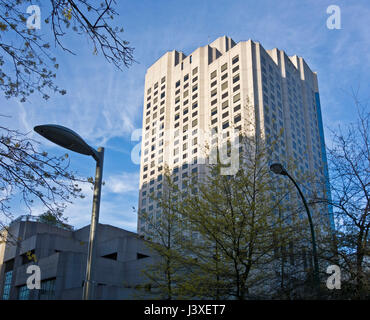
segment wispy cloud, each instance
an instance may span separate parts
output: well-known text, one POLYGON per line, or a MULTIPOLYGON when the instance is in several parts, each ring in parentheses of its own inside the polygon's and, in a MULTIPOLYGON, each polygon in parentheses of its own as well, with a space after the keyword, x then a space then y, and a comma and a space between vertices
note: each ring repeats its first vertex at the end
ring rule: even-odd
POLYGON ((106 181, 105 187, 108 192, 116 193, 117 194, 134 193, 138 193, 139 187, 139 172, 123 172, 123 173, 116 175, 110 175, 106 181))

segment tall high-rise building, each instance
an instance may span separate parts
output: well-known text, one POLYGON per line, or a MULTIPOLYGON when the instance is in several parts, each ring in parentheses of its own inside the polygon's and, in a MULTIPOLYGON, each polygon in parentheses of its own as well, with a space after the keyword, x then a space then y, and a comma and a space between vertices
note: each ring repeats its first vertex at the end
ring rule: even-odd
POLYGON ((146 71, 143 116, 143 134, 141 156, 138 233, 144 234, 147 226, 140 212, 145 211, 154 216, 160 211, 155 202, 149 196, 153 193, 160 193, 162 189, 164 164, 168 165, 180 186, 183 178, 195 173, 201 174, 204 168, 201 164, 206 156, 204 145, 207 133, 216 128, 225 138, 233 126, 242 130, 252 122, 254 130, 267 137, 279 132, 283 129, 283 140, 271 158, 277 160, 289 157, 293 158, 300 173, 313 172, 324 184, 328 181, 326 156, 317 77, 316 73, 311 70, 302 57, 288 56, 280 49, 265 50, 260 43, 251 40, 235 43, 231 38, 223 36, 187 55, 175 50, 164 54, 146 71))

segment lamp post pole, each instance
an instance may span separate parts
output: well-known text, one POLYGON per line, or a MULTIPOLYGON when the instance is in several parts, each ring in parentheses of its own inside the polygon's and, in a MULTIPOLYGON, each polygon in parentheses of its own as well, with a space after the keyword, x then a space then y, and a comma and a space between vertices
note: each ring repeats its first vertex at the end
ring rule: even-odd
POLYGON ((60 146, 78 153, 91 156, 96 160, 96 169, 94 189, 92 213, 88 246, 86 272, 83 288, 83 292, 82 299, 85 300, 93 299, 95 297, 94 292, 95 268, 94 264, 95 260, 96 250, 95 246, 98 232, 97 231, 99 219, 99 215, 102 181, 103 171, 104 149, 101 147, 96 150, 90 146, 75 132, 65 127, 59 125, 52 124, 48 125, 42 125, 34 127, 34 131, 50 141, 60 146))
POLYGON ((288 177, 293 183, 298 191, 303 202, 307 214, 310 227, 311 235, 312 247, 312 251, 314 263, 314 281, 317 291, 317 292, 319 296, 320 290, 319 267, 317 254, 316 241, 315 233, 311 214, 305 198, 301 190, 296 182, 293 178, 284 168, 281 164, 277 163, 270 165, 270 167, 271 171, 277 174, 284 175, 288 177))
POLYGON ((98 148, 96 158, 96 170, 94 187, 93 202, 92 213, 89 238, 87 260, 86 273, 83 290, 83 300, 88 300, 94 298, 94 291, 95 287, 94 283, 95 277, 95 268, 94 264, 96 252, 96 248, 95 245, 97 241, 97 230, 99 219, 99 214, 102 182, 103 168, 104 152, 104 148, 100 147, 102 148, 98 148))

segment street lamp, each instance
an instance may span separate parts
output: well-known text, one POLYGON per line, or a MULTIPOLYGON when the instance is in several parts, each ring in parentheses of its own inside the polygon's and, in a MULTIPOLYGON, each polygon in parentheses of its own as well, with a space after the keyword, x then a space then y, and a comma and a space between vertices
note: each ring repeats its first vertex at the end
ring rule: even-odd
POLYGON ((96 150, 90 146, 75 132, 65 127, 58 125, 42 125, 34 127, 34 131, 36 132, 45 138, 60 146, 78 153, 91 156, 96 160, 96 169, 94 189, 92 213, 89 239, 87 260, 86 273, 83 291, 83 300, 90 300, 93 296, 92 292, 93 287, 92 282, 95 278, 93 264, 95 257, 95 246, 97 234, 97 228, 99 219, 99 215, 101 191, 103 168, 104 150, 103 146, 96 150))
POLYGON ((311 216, 310 211, 305 198, 303 194, 298 185, 292 177, 280 163, 275 163, 270 166, 270 169, 273 173, 286 176, 291 180, 297 189, 301 197, 305 207, 307 214, 310 226, 312 241, 312 250, 314 262, 314 275, 315 283, 317 287, 318 292, 319 290, 320 281, 319 278, 319 269, 317 253, 316 246, 315 234, 312 220, 311 216))

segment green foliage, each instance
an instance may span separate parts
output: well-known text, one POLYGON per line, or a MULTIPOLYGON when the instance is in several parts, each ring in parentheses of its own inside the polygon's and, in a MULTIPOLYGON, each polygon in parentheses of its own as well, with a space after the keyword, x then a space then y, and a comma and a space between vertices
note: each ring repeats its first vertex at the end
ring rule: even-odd
POLYGON ((244 150, 240 155, 239 169, 235 175, 227 176, 222 174, 223 164, 205 165, 206 174, 202 177, 196 175, 188 178, 186 189, 181 189, 173 180, 173 176, 167 167, 164 176, 164 189, 161 195, 151 196, 159 205, 161 212, 159 217, 145 213, 140 217, 144 217, 149 228, 146 234, 147 239, 152 241, 149 245, 159 257, 153 265, 144 271, 163 298, 178 299, 200 298, 205 299, 247 299, 261 290, 265 293, 280 285, 276 279, 276 264, 281 265, 281 260, 287 258, 279 252, 289 251, 289 245, 298 238, 299 220, 294 218, 295 212, 287 205, 286 197, 291 191, 292 186, 282 183, 276 184, 276 177, 272 176, 269 170, 270 156, 267 148, 255 137, 244 134, 240 136, 244 150))

